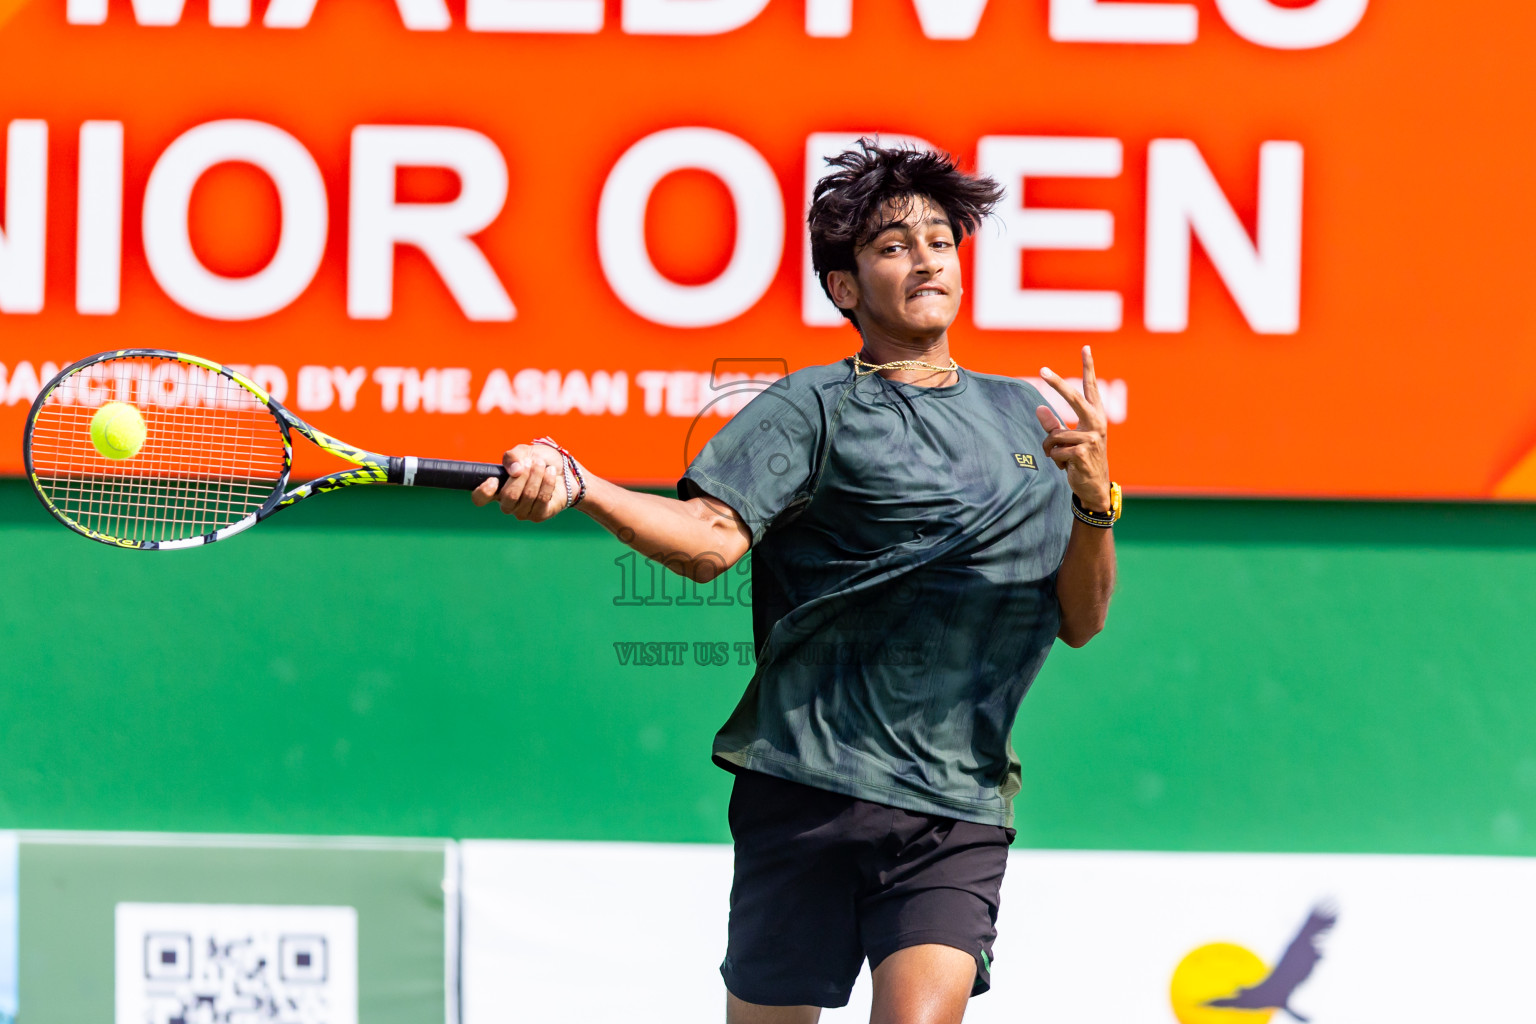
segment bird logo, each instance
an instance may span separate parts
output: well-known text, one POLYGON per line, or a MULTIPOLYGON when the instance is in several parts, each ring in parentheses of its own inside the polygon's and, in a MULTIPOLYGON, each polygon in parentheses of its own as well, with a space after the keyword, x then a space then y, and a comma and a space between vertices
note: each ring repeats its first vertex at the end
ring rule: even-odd
POLYGON ((1319 943, 1338 920, 1338 909, 1327 903, 1315 906, 1272 970, 1254 952, 1233 943, 1210 943, 1191 951, 1174 970, 1170 991, 1172 1007, 1179 1024, 1265 1024, 1280 1010, 1302 1024, 1308 1024, 1309 1018, 1296 1011, 1290 1002, 1296 990, 1309 978, 1322 955, 1319 943))

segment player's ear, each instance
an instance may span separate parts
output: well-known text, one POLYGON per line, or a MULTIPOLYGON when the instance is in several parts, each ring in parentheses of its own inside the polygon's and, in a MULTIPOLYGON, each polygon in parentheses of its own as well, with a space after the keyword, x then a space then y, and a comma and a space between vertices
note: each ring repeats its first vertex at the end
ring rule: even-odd
POLYGON ((827 284, 834 305, 841 309, 850 310, 857 308, 859 298, 858 282, 855 275, 845 271, 828 271, 827 284))

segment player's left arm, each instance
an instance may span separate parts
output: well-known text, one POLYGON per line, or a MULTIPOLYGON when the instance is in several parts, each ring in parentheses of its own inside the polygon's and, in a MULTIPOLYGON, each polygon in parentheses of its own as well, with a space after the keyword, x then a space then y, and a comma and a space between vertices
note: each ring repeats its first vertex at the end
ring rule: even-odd
MULTIPOLYGON (((1077 430, 1068 430, 1048 405, 1038 406, 1036 415, 1047 434, 1042 445, 1046 455, 1067 472, 1069 486, 1087 510, 1107 511, 1111 504, 1107 449, 1107 417, 1097 384, 1090 347, 1083 346, 1082 394, 1048 368, 1041 369, 1041 376, 1061 394, 1078 415, 1077 430)), ((1112 529, 1090 526, 1074 516, 1070 538, 1056 581, 1061 611, 1061 626, 1057 637, 1074 648, 1083 646, 1104 627, 1117 573, 1112 529)))

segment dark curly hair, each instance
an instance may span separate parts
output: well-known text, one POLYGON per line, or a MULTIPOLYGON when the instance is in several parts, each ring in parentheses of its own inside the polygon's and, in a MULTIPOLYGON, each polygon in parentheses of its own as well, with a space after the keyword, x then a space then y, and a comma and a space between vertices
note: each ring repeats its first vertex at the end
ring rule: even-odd
MULTIPOLYGON (((1003 195, 1003 189, 990 178, 966 174, 950 154, 919 150, 909 146, 885 148, 866 136, 854 147, 825 161, 836 169, 817 182, 808 216, 813 271, 830 300, 828 274, 833 271, 857 272, 856 253, 884 222, 887 203, 909 203, 925 199, 943 209, 959 241, 975 231, 1003 195)), ((858 327, 854 312, 842 308, 843 315, 858 327)))

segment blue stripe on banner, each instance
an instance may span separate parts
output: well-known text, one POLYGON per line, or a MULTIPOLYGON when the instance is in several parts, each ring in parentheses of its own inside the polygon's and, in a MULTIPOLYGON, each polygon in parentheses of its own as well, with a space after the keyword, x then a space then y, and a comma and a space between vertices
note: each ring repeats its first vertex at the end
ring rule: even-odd
POLYGON ((13 1024, 18 1012, 18 955, 19 933, 18 896, 18 845, 16 834, 0 832, 0 1024, 13 1024))

